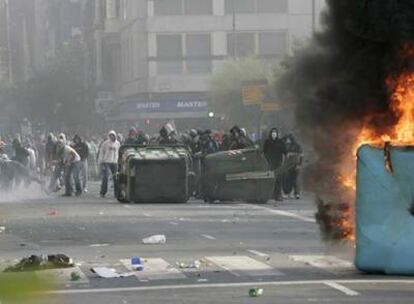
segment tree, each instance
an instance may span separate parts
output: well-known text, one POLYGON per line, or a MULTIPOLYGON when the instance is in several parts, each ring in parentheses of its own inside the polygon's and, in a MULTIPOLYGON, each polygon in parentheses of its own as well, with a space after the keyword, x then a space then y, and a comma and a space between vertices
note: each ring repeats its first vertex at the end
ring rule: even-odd
MULTIPOLYGON (((211 105, 214 112, 224 117, 226 122, 226 127, 236 124, 243 124, 243 126, 251 129, 257 127, 257 110, 252 111, 252 107, 247 107, 243 104, 242 97, 242 87, 244 82, 261 81, 267 82, 268 84, 273 83, 273 78, 278 75, 278 65, 274 70, 268 69, 265 66, 257 57, 245 57, 247 58, 230 59, 225 62, 221 70, 212 76, 211 81, 211 105)), ((268 92, 273 95, 271 87, 269 85, 268 92)))
POLYGON ((41 124, 48 129, 67 129, 78 131, 80 125, 85 129, 89 126, 94 114, 94 104, 90 102, 92 93, 90 89, 85 86, 84 53, 83 43, 80 39, 76 39, 62 46, 57 55, 48 65, 41 70, 36 72, 31 79, 17 88, 19 98, 16 99, 20 104, 19 110, 20 116, 27 117, 35 124, 41 124))

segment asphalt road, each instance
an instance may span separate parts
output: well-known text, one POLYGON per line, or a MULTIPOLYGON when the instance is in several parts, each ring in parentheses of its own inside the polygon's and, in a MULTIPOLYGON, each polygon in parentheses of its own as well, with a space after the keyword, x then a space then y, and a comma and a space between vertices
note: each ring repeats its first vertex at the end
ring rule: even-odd
POLYGON ((77 263, 73 269, 45 271, 36 272, 37 276, 51 276, 56 286, 41 303, 256 303, 411 303, 414 292, 414 281, 407 277, 370 276, 357 272, 352 265, 353 249, 350 245, 333 246, 321 242, 318 228, 313 218, 314 206, 311 196, 298 200, 287 200, 280 204, 253 205, 241 203, 209 204, 199 201, 192 201, 187 204, 148 204, 144 205, 120 204, 113 199, 98 198, 96 185, 92 185, 89 193, 80 198, 48 197, 37 192, 20 193, 18 197, 0 195, 0 225, 6 227, 3 232, 0 226, 0 264, 4 267, 12 264, 22 257, 34 254, 66 253, 77 263), (90 270, 95 267, 106 267, 130 276, 110 279, 100 278, 90 270), (161 233, 166 236, 166 243, 159 245, 143 245, 142 238, 161 233), (137 272, 131 269, 130 262, 131 257, 141 257, 144 263, 144 271, 137 272), (264 295, 251 299, 247 293, 251 287, 263 287, 264 295), (74 271, 81 275, 80 280, 72 282, 69 275, 74 271), (186 268, 197 261, 201 264, 199 268, 186 268))

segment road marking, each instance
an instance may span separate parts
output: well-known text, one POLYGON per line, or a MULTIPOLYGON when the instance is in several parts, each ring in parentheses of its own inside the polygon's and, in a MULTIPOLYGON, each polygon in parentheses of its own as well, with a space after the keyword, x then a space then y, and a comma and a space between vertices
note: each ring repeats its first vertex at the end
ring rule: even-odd
POLYGON ((257 256, 262 257, 267 257, 265 258, 269 257, 269 255, 265 253, 259 252, 261 251, 251 250, 246 250, 249 252, 257 256))
POLYGON ((250 257, 246 256, 213 256, 211 257, 206 257, 206 259, 233 274, 237 273, 236 277, 237 276, 245 275, 250 276, 280 276, 284 274, 267 264, 258 261, 250 257))
MULTIPOLYGON (((187 277, 185 275, 162 258, 142 258, 141 261, 143 262, 144 270, 142 271, 135 272, 136 277, 141 281, 146 280, 153 280, 176 279, 182 279, 187 277)), ((131 264, 131 260, 128 259, 120 260, 120 261, 129 271, 134 271, 131 264)))
POLYGON ((215 240, 217 239, 213 236, 205 234, 200 235, 207 239, 211 240, 215 240))
POLYGON ((358 296, 361 294, 353 290, 335 282, 325 282, 324 284, 332 288, 344 293, 345 294, 349 296, 358 296))
POLYGON ((172 225, 177 226, 178 224, 179 223, 173 222, 168 222, 172 225))
POLYGON ((148 213, 144 213, 142 214, 146 217, 152 217, 152 215, 148 213))
POLYGON ((306 222, 316 223, 316 220, 313 218, 302 216, 298 214, 290 212, 279 210, 275 210, 267 207, 259 206, 254 206, 257 208, 255 208, 256 210, 259 209, 265 210, 269 212, 274 214, 292 218, 300 220, 306 222))
POLYGON ((88 247, 106 247, 111 245, 107 243, 102 243, 104 244, 93 244, 88 247))
POLYGON ((334 256, 316 255, 293 255, 289 257, 294 261, 304 263, 311 266, 325 270, 334 274, 345 270, 350 271, 354 271, 354 267, 352 262, 341 259, 334 256))
POLYGON ((339 284, 407 284, 411 285, 414 284, 414 280, 360 280, 356 279, 356 280, 349 279, 347 280, 318 280, 296 281, 280 281, 258 282, 221 283, 198 284, 170 285, 148 286, 129 287, 119 288, 108 288, 86 289, 80 289, 58 290, 45 292, 42 294, 83 294, 106 293, 134 292, 141 291, 152 291, 169 290, 192 289, 217 288, 227 288, 250 287, 257 286, 255 287, 268 286, 300 286, 323 285, 332 282, 339 284))

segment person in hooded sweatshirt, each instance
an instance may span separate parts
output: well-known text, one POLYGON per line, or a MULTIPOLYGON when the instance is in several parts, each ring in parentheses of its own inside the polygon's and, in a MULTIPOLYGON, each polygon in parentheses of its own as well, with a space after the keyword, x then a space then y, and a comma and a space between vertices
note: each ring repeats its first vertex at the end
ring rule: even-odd
POLYGON ((81 159, 80 166, 80 172, 82 179, 82 188, 85 193, 89 191, 87 190, 88 172, 88 163, 89 151, 89 147, 85 141, 77 134, 73 137, 73 141, 72 146, 79 155, 81 159))
POLYGON ((117 180, 118 154, 119 154, 120 144, 117 139, 117 134, 113 131, 108 132, 108 137, 101 145, 99 151, 99 156, 98 161, 100 165, 102 174, 102 180, 100 192, 101 197, 105 197, 107 193, 108 189, 108 184, 109 172, 111 173, 114 185, 114 193, 116 198, 118 191, 117 180))
POLYGON ((281 176, 280 172, 278 172, 282 165, 286 154, 286 149, 285 144, 281 138, 279 132, 277 128, 270 129, 269 135, 267 139, 264 144, 263 152, 272 170, 274 171, 276 180, 275 179, 274 193, 273 198, 277 201, 282 201, 281 176))

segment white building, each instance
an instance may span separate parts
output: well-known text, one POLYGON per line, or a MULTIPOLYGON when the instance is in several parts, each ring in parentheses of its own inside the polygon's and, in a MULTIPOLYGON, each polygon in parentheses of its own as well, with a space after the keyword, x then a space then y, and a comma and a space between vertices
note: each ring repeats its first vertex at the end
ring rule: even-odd
POLYGON ((265 62, 270 64, 280 59, 290 51, 296 39, 305 39, 311 36, 314 27, 318 24, 319 16, 325 5, 325 0, 106 0, 106 31, 112 33, 119 32, 119 48, 113 46, 113 51, 104 62, 110 60, 109 68, 101 70, 102 75, 97 78, 104 82, 106 72, 117 77, 110 77, 116 82, 112 90, 120 104, 110 116, 114 119, 159 119, 202 117, 207 115, 207 95, 211 74, 219 70, 226 58, 236 56, 258 55, 265 62), (187 112, 177 106, 183 102, 189 106, 187 112))

